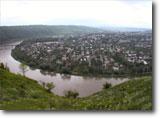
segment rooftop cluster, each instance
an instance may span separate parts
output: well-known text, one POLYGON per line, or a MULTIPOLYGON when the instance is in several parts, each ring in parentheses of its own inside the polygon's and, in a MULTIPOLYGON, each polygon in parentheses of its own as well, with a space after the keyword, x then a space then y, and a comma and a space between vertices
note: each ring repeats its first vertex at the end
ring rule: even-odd
POLYGON ((102 33, 98 33, 82 34, 78 36, 58 37, 25 41, 16 47, 13 51, 13 56, 23 61, 28 64, 32 67, 34 67, 46 70, 69 74, 74 74, 97 75, 118 75, 143 74, 152 72, 152 33, 146 32, 106 32, 102 33))

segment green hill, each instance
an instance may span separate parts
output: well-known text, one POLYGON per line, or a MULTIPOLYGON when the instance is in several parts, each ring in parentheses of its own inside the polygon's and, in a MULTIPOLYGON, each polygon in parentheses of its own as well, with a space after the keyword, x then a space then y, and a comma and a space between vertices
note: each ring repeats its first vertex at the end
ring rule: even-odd
POLYGON ((57 96, 53 94, 48 92, 41 86, 35 81, 20 75, 13 74, 3 69, 0 69, 0 103, 0 109, 7 110, 104 110, 152 110, 152 81, 151 77, 142 77, 136 80, 132 80, 111 88, 103 90, 102 91, 88 97, 84 98, 69 98, 57 96))
POLYGON ((5 41, 15 41, 24 39, 37 38, 43 38, 48 37, 55 36, 66 35, 64 36, 70 35, 74 35, 86 33, 91 33, 104 31, 104 30, 96 28, 91 27, 83 26, 61 25, 30 25, 28 26, 0 26, 0 41, 1 43, 5 41))

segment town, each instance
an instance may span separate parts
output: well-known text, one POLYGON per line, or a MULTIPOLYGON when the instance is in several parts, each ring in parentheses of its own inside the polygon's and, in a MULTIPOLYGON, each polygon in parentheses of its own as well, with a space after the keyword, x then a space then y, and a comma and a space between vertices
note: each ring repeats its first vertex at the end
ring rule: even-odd
POLYGON ((77 36, 71 35, 67 37, 60 36, 48 38, 28 40, 23 42, 15 48, 12 52, 12 56, 21 61, 34 68, 38 68, 44 70, 67 74, 83 75, 114 76, 143 75, 147 74, 151 74, 152 70, 152 32, 148 31, 140 32, 113 32, 109 31, 111 32, 106 32, 85 34, 81 34, 77 36))

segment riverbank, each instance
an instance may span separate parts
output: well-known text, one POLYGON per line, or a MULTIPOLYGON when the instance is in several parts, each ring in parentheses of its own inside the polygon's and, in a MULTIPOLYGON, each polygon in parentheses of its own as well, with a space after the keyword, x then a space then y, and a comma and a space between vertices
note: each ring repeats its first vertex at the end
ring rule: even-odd
POLYGON ((1 92, 0 109, 5 110, 61 110, 59 111, 66 110, 70 110, 68 111, 77 110, 108 110, 106 111, 115 110, 152 110, 152 78, 148 76, 146 77, 142 77, 138 79, 134 80, 129 80, 129 81, 108 89, 103 90, 90 96, 83 98, 74 98, 76 99, 71 98, 61 97, 48 92, 41 86, 35 81, 23 76, 14 74, 2 69, 0 69, 0 74, 1 92))
MULTIPOLYGON (((55 88, 51 91, 55 94, 60 96, 64 96, 64 92, 67 90, 68 91, 73 90, 71 91, 76 91, 79 93, 79 97, 85 97, 93 94, 97 92, 102 90, 103 86, 106 82, 112 84, 110 85, 114 86, 129 80, 128 78, 114 78, 110 77, 110 78, 93 77, 89 77, 70 75, 66 75, 52 72, 51 74, 45 72, 38 69, 36 69, 34 70, 28 67, 27 68, 27 72, 25 73, 26 77, 30 78, 37 81, 39 83, 43 83, 41 82, 47 83, 52 82, 55 84, 55 88)), ((0 61, 9 67, 10 71, 14 73, 17 73, 22 74, 21 70, 19 67, 21 63, 13 58, 11 55, 11 50, 15 47, 11 46, 2 46, 0 52, 0 61)))
POLYGON ((128 73, 124 74, 119 74, 111 73, 105 74, 93 73, 89 73, 83 74, 85 73, 81 74, 83 73, 72 72, 70 74, 70 72, 68 73, 54 70, 50 70, 42 68, 41 68, 37 65, 38 66, 34 65, 34 66, 29 63, 31 62, 27 62, 24 60, 22 60, 28 58, 27 56, 21 57, 24 59, 19 58, 15 52, 15 50, 14 48, 11 52, 11 56, 16 60, 28 66, 34 70, 38 69, 49 74, 50 73, 57 73, 66 75, 71 76, 71 75, 78 76, 88 77, 95 78, 93 77, 102 78, 134 78, 144 76, 150 76, 152 75, 151 71, 150 73, 134 74, 126 74, 128 73))

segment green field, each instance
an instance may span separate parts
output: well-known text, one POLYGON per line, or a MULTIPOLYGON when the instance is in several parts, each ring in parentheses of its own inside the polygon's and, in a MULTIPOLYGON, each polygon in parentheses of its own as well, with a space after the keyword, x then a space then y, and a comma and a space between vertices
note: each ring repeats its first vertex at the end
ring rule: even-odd
POLYGON ((111 88, 103 90, 102 91, 88 97, 82 98, 69 98, 57 96, 51 93, 50 93, 35 81, 20 75, 13 74, 3 69, 0 69, 0 109, 5 110, 61 110, 59 111, 66 110, 101 110, 105 111, 112 110, 152 110, 152 80, 151 76, 141 77, 136 80, 131 80, 129 81, 111 88))

